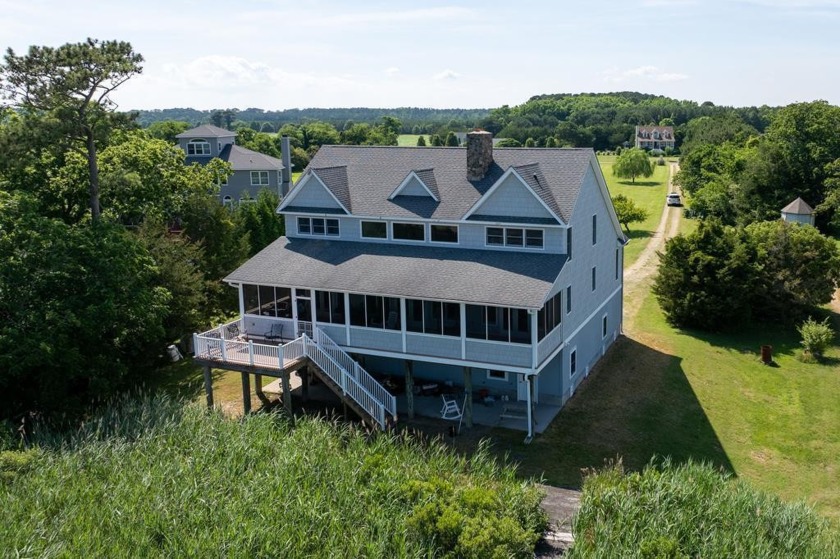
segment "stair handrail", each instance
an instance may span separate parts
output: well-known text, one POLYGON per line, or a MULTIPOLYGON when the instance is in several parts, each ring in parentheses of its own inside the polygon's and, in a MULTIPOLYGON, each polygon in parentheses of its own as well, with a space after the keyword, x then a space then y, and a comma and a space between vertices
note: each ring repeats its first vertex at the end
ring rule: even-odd
POLYGON ((374 378, 355 360, 337 344, 319 327, 314 326, 315 341, 327 349, 327 354, 337 361, 348 374, 376 398, 384 404, 385 408, 392 417, 397 417, 397 410, 396 397, 392 394, 374 378))

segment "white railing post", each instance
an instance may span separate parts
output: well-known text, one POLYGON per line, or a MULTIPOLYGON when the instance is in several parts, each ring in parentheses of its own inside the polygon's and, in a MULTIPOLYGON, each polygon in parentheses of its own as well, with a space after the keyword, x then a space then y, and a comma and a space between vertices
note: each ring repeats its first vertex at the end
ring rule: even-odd
POLYGON ((254 366, 254 345, 252 340, 248 340, 249 348, 249 361, 251 366, 254 366))
POLYGON ((198 334, 194 332, 193 337, 193 350, 194 356, 199 356, 198 343, 198 334))
POLYGON ((223 361, 227 361, 226 348, 226 341, 223 335, 220 339, 221 351, 222 359, 223 361))
POLYGON ((281 344, 278 347, 278 357, 279 367, 282 371, 284 368, 284 348, 281 344))

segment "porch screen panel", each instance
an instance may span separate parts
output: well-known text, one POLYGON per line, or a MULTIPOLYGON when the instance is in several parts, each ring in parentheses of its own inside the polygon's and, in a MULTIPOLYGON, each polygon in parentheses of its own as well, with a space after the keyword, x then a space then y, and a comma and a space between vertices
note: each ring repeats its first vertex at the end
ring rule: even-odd
POLYGON ((423 301, 414 299, 406 299, 406 325, 407 331, 421 333, 423 332, 423 301))
POLYGON ((510 309, 510 341, 516 343, 522 343, 531 344, 531 332, 530 317, 526 309, 510 309))
POLYGON ((401 315, 400 302, 399 298, 394 298, 386 297, 384 300, 385 329, 401 331, 402 328, 401 323, 401 315))
POLYGON ((258 287, 255 285, 243 284, 243 290, 246 314, 252 314, 259 315, 259 298, 258 287))
POLYGON ((487 335, 486 310, 485 306, 473 305, 466 305, 466 336, 469 338, 484 340, 487 335))
POLYGON ((441 302, 429 301, 424 301, 424 333, 442 335, 441 302))
POLYGON ((323 291, 315 291, 316 315, 317 322, 330 322, 330 296, 329 292, 323 291))
POLYGON ((284 287, 275 287, 275 304, 277 313, 277 317, 292 319, 291 296, 291 289, 284 287))
POLYGON ((366 326, 374 328, 383 328, 384 318, 383 297, 369 295, 365 297, 366 301, 366 316, 367 314, 366 326))
POLYGON ((276 316, 275 305, 275 299, 274 288, 270 286, 259 286, 260 311, 259 314, 266 316, 276 316))
POLYGON ((356 326, 366 326, 365 309, 365 296, 362 295, 350 294, 349 298, 350 308, 350 315, 351 325, 356 326))
POLYGON ((443 303, 443 335, 460 337, 461 331, 460 304, 455 303, 443 303))
POLYGON ((487 307, 488 340, 508 342, 510 339, 509 309, 500 307, 487 307))
POLYGON ((336 324, 345 324, 345 314, 344 293, 330 292, 330 322, 336 324))

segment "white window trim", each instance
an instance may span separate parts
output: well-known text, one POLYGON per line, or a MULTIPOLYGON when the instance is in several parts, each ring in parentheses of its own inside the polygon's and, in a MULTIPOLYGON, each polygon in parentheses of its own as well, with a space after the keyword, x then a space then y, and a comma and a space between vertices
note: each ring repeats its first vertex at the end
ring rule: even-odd
POLYGON ((432 244, 447 246, 455 246, 460 245, 460 229, 459 225, 455 224, 441 223, 429 223, 429 243, 432 244), (456 227, 456 233, 457 239, 455 242, 441 241, 437 241, 433 240, 432 235, 432 228, 436 226, 451 227, 456 227))
POLYGON ((270 178, 269 171, 250 171, 250 181, 251 186, 270 186, 270 178), (266 182, 264 183, 260 180, 265 173, 266 182), (254 182, 255 174, 258 178, 258 182, 254 182))
POLYGON ((568 378, 571 379, 578 373, 578 367, 576 351, 576 346, 571 348, 569 352, 568 363, 568 378), (576 356, 575 357, 575 371, 572 371, 572 355, 576 356))
POLYGON ((377 241, 381 241, 390 240, 390 227, 387 221, 363 219, 359 221, 359 238, 377 241), (373 237, 365 236, 363 232, 363 223, 385 223, 385 237, 373 237))
POLYGON ((337 238, 341 236, 341 223, 340 219, 336 218, 308 217, 306 216, 297 216, 295 221, 297 233, 300 236, 307 236, 320 238, 321 237, 328 237, 337 238), (314 226, 312 220, 321 218, 324 222, 324 233, 322 234, 314 232, 314 226), (338 223, 339 230, 337 234, 328 233, 327 221, 334 220, 338 223), (310 225, 310 233, 301 232, 300 223, 302 219, 308 220, 310 225))
POLYGON ((545 251, 545 229, 537 227, 526 227, 495 225, 485 225, 484 246, 487 248, 520 250, 537 251, 545 251), (507 245, 507 229, 518 229, 522 231, 523 245, 507 245), (536 247, 527 245, 527 230, 537 231, 541 231, 543 236, 543 241, 542 246, 536 247), (503 229, 503 244, 490 244, 487 242, 488 228, 503 229))
POLYGON ((505 382, 505 383, 509 382, 509 374, 507 371, 497 370, 493 370, 487 369, 486 376, 487 380, 497 382, 505 382), (504 377, 502 378, 491 376, 491 372, 495 371, 503 373, 504 377))
POLYGON ((602 335, 602 341, 604 338, 605 340, 608 335, 608 328, 604 328, 606 324, 608 327, 608 313, 606 313, 602 315, 601 325, 602 335))
POLYGON ((395 221, 389 223, 389 239, 396 242, 413 243, 427 243, 429 237, 426 224, 425 222, 395 221), (393 227, 398 224, 401 225, 422 225, 423 229, 424 238, 421 240, 397 238, 394 234, 393 227))
MULTIPOLYGON (((212 155, 212 151, 210 143, 207 140, 199 138, 188 140, 187 145, 187 156, 198 156, 207 157, 212 155), (206 146, 206 153, 190 153, 190 147, 197 147, 199 146, 206 146)), ((204 152, 204 149, 201 150, 204 152)))

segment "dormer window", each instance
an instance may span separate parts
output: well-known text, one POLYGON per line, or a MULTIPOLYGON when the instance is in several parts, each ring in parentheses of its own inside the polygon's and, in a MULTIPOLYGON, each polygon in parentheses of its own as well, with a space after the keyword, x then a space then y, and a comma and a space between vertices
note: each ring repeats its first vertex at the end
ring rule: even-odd
POLYGON ((204 139, 193 139, 188 142, 187 147, 187 155, 192 156, 207 156, 211 155, 211 151, 209 142, 204 139))
POLYGON ((298 234, 302 235, 339 236, 340 232, 339 227, 339 219, 312 218, 306 217, 298 217, 298 234))

